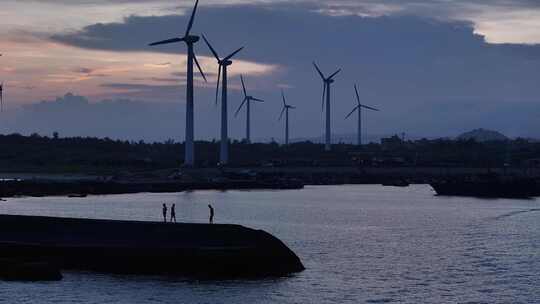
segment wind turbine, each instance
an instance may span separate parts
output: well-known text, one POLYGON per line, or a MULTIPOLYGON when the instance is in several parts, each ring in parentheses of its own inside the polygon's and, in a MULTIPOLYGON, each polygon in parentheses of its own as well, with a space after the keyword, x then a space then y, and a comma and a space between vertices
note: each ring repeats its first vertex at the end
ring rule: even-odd
POLYGON ((182 42, 186 43, 188 49, 187 58, 187 75, 186 98, 186 113, 185 158, 184 165, 189 166, 194 166, 195 162, 194 143, 194 104, 193 62, 195 62, 205 82, 206 78, 196 57, 194 51, 194 44, 199 41, 200 37, 190 34, 193 24, 199 1, 197 0, 194 7, 187 29, 183 37, 179 38, 174 38, 148 44, 151 46, 182 42))
MULTIPOLYGON (((1 82, 0 85, 0 112, 3 112, 3 92, 4 82, 1 82)), ((3 56, 0 52, 0 57, 3 56)))
POLYGON ((0 112, 3 112, 3 92, 4 82, 0 83, 0 112))
POLYGON ((286 117, 285 136, 285 145, 288 145, 289 143, 289 109, 296 109, 296 107, 289 105, 286 103, 286 99, 283 91, 282 89, 282 94, 283 106, 279 119, 280 120, 282 119, 284 112, 286 117))
POLYGON ((323 89, 323 96, 322 98, 323 102, 322 104, 324 112, 325 101, 326 103, 326 125, 325 146, 325 150, 330 152, 331 148, 331 106, 330 102, 331 94, 330 92, 331 88, 331 84, 335 82, 333 78, 342 70, 338 69, 335 73, 326 78, 314 61, 313 64, 318 73, 321 77, 323 81, 324 88, 323 89))
POLYGON ((232 61, 230 59, 243 49, 243 47, 238 49, 226 57, 221 60, 218 54, 203 34, 203 38, 206 43, 216 59, 219 65, 218 70, 218 75, 216 93, 216 105, 218 100, 218 95, 221 75, 222 73, 222 91, 221 128, 220 155, 220 164, 223 165, 227 164, 229 159, 228 147, 229 143, 228 132, 228 111, 227 98, 228 94, 227 91, 228 87, 227 80, 228 80, 227 73, 228 66, 232 65, 232 61))
POLYGON ((247 91, 246 89, 244 80, 242 75, 241 74, 241 79, 244 96, 244 100, 243 100, 235 114, 236 117, 244 105, 245 103, 246 107, 246 139, 247 143, 251 143, 251 126, 250 117, 251 113, 250 112, 251 102, 254 101, 260 102, 264 102, 264 100, 253 97, 254 96, 247 95, 247 91))
POLYGON ((358 111, 358 129, 357 133, 358 139, 358 146, 362 146, 362 108, 368 109, 374 111, 379 111, 378 109, 361 104, 359 95, 358 90, 356 85, 354 85, 356 96, 357 102, 357 106, 347 115, 345 119, 347 119, 356 111, 358 111))

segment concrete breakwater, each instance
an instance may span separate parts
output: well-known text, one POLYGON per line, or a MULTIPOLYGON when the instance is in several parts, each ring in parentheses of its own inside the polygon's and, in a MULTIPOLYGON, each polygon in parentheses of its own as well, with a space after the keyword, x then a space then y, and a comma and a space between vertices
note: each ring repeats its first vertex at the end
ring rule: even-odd
POLYGON ((38 261, 53 265, 58 265, 59 269, 76 269, 115 273, 181 275, 206 277, 280 276, 302 271, 304 267, 298 256, 277 238, 264 231, 251 229, 238 225, 202 224, 175 224, 148 222, 120 221, 0 215, 0 259, 8 259, 20 261, 38 261))

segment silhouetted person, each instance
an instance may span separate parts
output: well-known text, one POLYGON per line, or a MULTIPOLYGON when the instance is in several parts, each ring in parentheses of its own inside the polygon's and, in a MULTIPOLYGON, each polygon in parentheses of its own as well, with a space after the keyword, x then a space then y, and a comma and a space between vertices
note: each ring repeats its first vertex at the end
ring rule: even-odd
POLYGON ((167 218, 167 208, 166 204, 163 204, 163 208, 162 209, 164 222, 166 222, 167 218))
POLYGON ((171 208, 171 213, 170 222, 173 222, 174 219, 174 223, 176 223, 176 219, 175 204, 173 204, 171 208))
POLYGON ((210 210, 210 215, 209 220, 210 224, 213 224, 214 214, 214 210, 212 206, 210 205, 208 205, 208 206, 210 210))

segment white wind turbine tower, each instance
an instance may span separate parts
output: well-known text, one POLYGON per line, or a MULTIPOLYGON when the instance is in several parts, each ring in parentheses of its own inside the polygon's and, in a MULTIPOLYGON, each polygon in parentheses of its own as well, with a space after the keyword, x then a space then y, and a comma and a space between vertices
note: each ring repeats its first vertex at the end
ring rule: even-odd
POLYGON ((347 119, 356 111, 358 111, 358 128, 357 132, 358 140, 358 146, 362 146, 362 108, 368 109, 374 111, 379 111, 378 109, 361 104, 359 95, 358 90, 356 85, 354 85, 356 96, 357 102, 357 106, 347 115, 345 119, 347 119))
POLYGON ((280 120, 282 119, 284 112, 286 117, 285 126, 285 145, 288 145, 289 143, 289 109, 296 109, 296 107, 287 104, 286 101, 285 95, 283 91, 282 89, 282 94, 283 106, 279 119, 280 120))
POLYGON ((331 95, 331 84, 335 82, 333 78, 342 70, 339 69, 334 73, 328 77, 325 77, 315 62, 312 62, 315 68, 321 77, 323 81, 324 86, 323 91, 323 112, 324 108, 326 102, 326 123, 325 146, 325 150, 330 152, 331 148, 331 101, 330 103, 331 95))
POLYGON ((244 96, 244 100, 243 100, 235 114, 236 117, 244 105, 246 105, 246 141, 247 143, 251 143, 251 120, 250 122, 251 114, 250 110, 251 108, 251 102, 254 101, 260 102, 264 102, 264 100, 256 98, 247 94, 247 92, 244 80, 242 74, 241 76, 241 80, 244 96))
POLYGON ((181 42, 186 43, 188 49, 187 58, 187 74, 186 97, 186 114, 185 147, 185 157, 184 166, 194 166, 195 162, 194 143, 194 95, 193 66, 193 62, 195 62, 205 82, 206 78, 196 57, 194 51, 194 44, 199 41, 200 37, 190 34, 193 24, 199 1, 197 0, 194 7, 187 29, 184 36, 180 38, 174 38, 149 44, 151 46, 181 42))
POLYGON ((221 124, 221 129, 220 152, 220 165, 226 165, 229 160, 229 153, 228 149, 229 145, 228 130, 228 106, 227 102, 228 92, 227 94, 228 85, 227 81, 228 79, 227 72, 228 66, 232 65, 232 61, 230 59, 243 49, 243 47, 238 49, 226 57, 222 59, 220 59, 219 55, 211 45, 203 34, 203 38, 218 62, 218 75, 216 93, 216 105, 217 103, 220 82, 220 78, 222 78, 222 89, 221 124))
MULTIPOLYGON (((3 94, 4 82, 1 82, 0 85, 0 112, 3 112, 3 94)), ((4 55, 0 54, 0 57, 4 55)))

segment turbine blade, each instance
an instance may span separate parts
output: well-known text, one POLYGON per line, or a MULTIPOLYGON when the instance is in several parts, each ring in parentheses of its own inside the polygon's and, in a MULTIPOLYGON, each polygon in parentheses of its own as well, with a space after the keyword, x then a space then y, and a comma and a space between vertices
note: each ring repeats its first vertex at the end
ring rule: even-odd
POLYGON ((287 107, 286 100, 283 89, 281 90, 283 103, 284 107, 286 107, 286 105, 287 107))
POLYGON ((232 58, 233 57, 239 52, 245 48, 243 47, 240 48, 236 50, 236 51, 232 53, 228 56, 223 59, 223 61, 226 61, 232 58))
POLYGON ((222 66, 220 65, 218 65, 218 74, 216 90, 216 96, 215 101, 216 107, 218 103, 219 89, 220 87, 221 73, 222 66))
POLYGON ((292 109, 296 109, 296 107, 294 106, 288 106, 288 108, 292 109))
POLYGON ((192 55, 194 55, 193 57, 196 64, 202 76, 206 83, 207 81, 207 79, 199 63, 195 54, 192 55))
POLYGON ((242 108, 243 106, 248 100, 247 98, 244 98, 243 102, 241 103, 235 114, 235 118, 236 117, 242 108))
POLYGON ((191 30, 193 25, 195 16, 197 9, 199 1, 200 0, 196 0, 196 2, 193 10, 191 16, 188 26, 186 30, 185 36, 189 36, 191 30))
POLYGON ((213 54, 215 58, 216 58, 219 63, 220 60, 219 56, 218 54, 209 42, 205 36, 206 35, 202 35, 203 38, 205 42, 213 54))
POLYGON ((375 111, 381 111, 375 108, 364 105, 360 105, 361 107, 375 111))
POLYGON ((286 106, 284 106, 279 117, 278 121, 282 121, 281 120, 286 109, 286 106))
POLYGON ((256 98, 251 97, 253 98, 250 99, 256 101, 260 102, 264 102, 264 100, 256 98))
POLYGON ((345 118, 345 120, 349 118, 353 113, 359 109, 359 106, 356 106, 345 118))
POLYGON ((153 46, 165 44, 175 43, 185 41, 185 38, 171 38, 173 39, 169 39, 161 41, 156 42, 149 44, 149 46, 153 46))
POLYGON ((326 87, 327 85, 325 81, 323 88, 322 103, 322 110, 324 113, 325 99, 326 91, 326 87))
POLYGON ((358 91, 356 83, 354 86, 357 100, 358 105, 361 105, 360 101, 360 97, 358 91))
POLYGON ((246 89, 244 80, 242 74, 241 77, 241 81, 244 94, 245 97, 247 97, 247 91, 246 89))
POLYGON ((323 74, 320 69, 314 61, 313 64, 318 73, 323 80, 326 80, 323 74))
POLYGON ((332 79, 334 77, 340 72, 341 72, 341 69, 338 70, 329 77, 328 79, 332 79))

